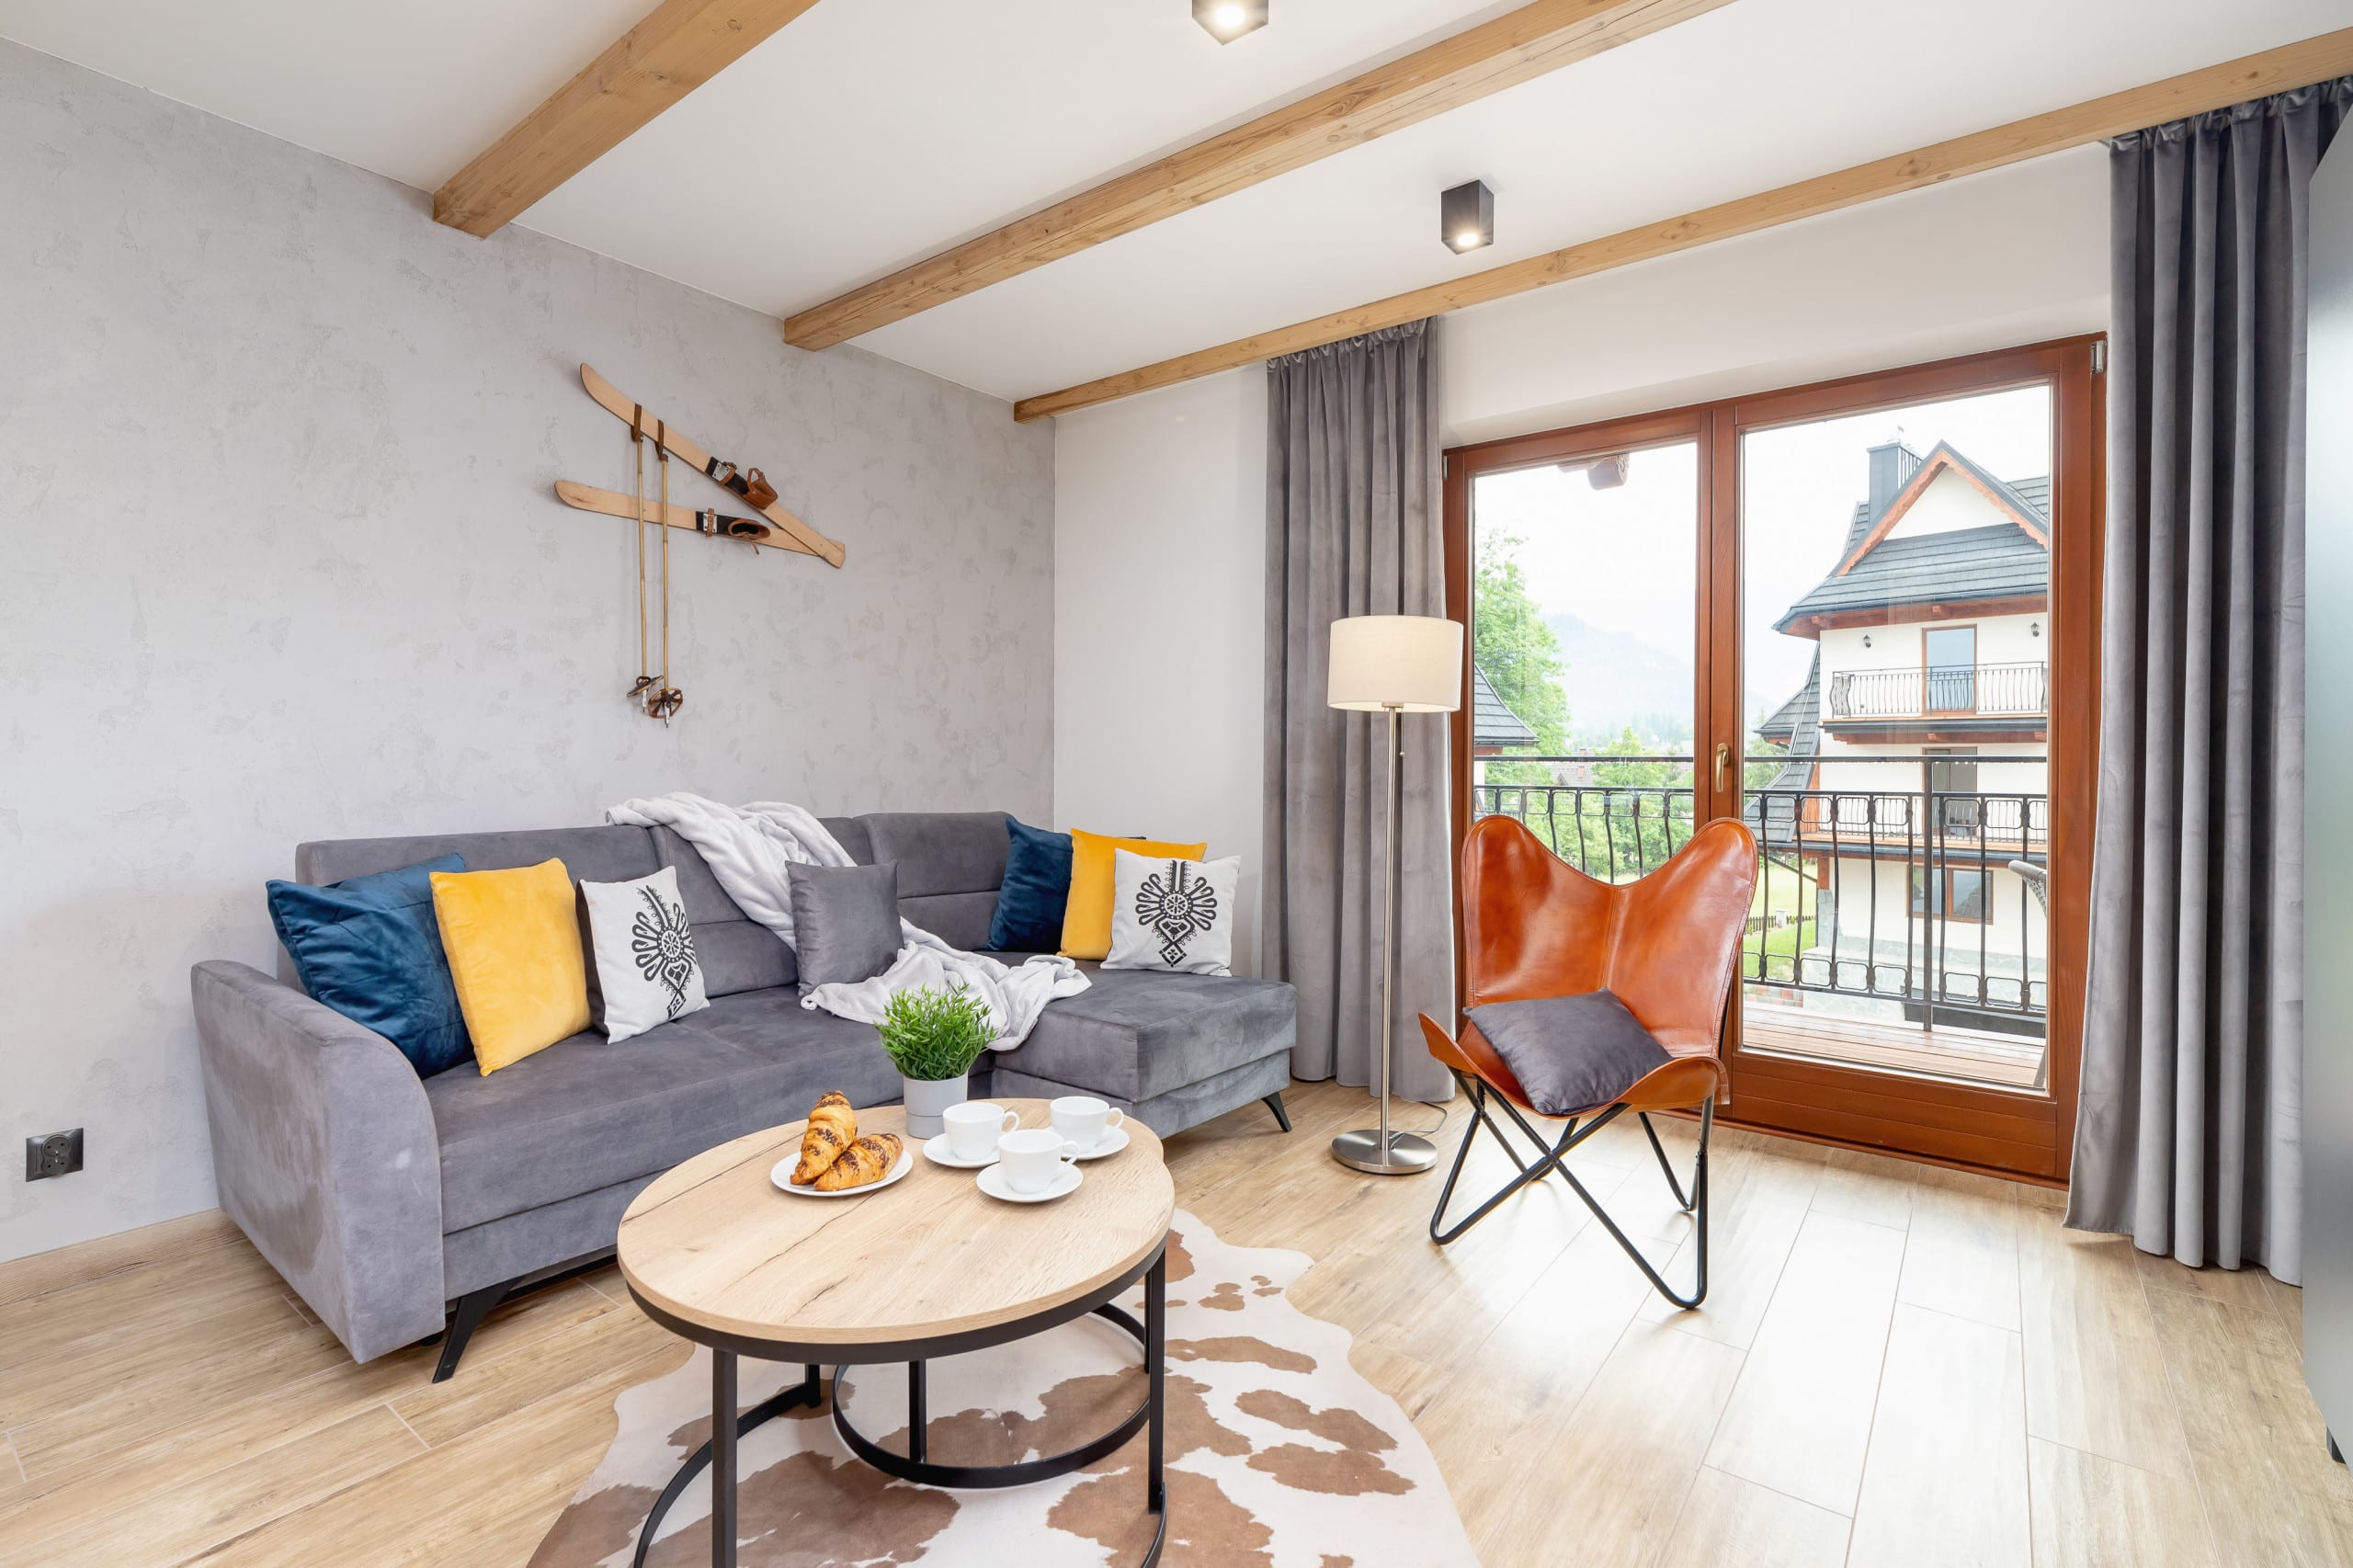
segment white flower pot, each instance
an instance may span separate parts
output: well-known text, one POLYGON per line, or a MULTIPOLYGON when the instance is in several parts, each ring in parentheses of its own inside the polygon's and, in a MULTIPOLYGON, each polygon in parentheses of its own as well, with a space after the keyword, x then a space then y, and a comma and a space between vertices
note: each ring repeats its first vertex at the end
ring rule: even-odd
POLYGON ((922 1142, 939 1135, 945 1131, 941 1114, 946 1108, 968 1099, 968 1074, 961 1074, 951 1080, 926 1081, 902 1078, 906 1127, 910 1137, 922 1142))

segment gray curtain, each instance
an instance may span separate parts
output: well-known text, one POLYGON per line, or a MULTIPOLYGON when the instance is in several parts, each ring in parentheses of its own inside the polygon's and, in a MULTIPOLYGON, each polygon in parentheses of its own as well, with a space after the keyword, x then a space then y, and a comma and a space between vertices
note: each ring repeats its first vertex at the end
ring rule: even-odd
MULTIPOLYGON (((1434 331, 1427 320, 1277 359, 1268 364, 1267 648, 1262 973, 1292 983, 1300 999, 1294 1076, 1370 1085, 1379 1036, 1386 805, 1386 718, 1325 706, 1329 626, 1336 618, 1362 614, 1445 614, 1434 331)), ((1409 1099, 1446 1100, 1452 1078, 1425 1050, 1415 1014, 1451 1020, 1452 915, 1447 715, 1404 716, 1397 986, 1389 1002, 1393 1026, 1392 1091, 1409 1099)))
POLYGON ((2131 1233, 2139 1248, 2194 1266, 2262 1264, 2285 1281, 2300 1278, 2302 953, 2304 337, 2308 182, 2353 93, 2350 77, 2154 128, 2110 142, 2113 319, 2109 381, 2109 474, 2098 790, 2083 1069, 2067 1224, 2131 1233))

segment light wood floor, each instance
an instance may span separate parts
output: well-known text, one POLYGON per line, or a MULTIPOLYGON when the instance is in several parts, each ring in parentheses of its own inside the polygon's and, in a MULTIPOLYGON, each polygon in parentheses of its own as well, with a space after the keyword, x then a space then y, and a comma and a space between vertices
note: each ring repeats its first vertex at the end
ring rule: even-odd
MULTIPOLYGON (((2258 1273, 2195 1272, 2059 1228, 2055 1193, 1730 1131, 1717 1140, 1713 1292, 1699 1313, 1668 1312, 1559 1182, 1523 1195, 1444 1253, 1424 1238, 1438 1179, 1355 1176, 1324 1157, 1327 1137, 1365 1119, 1360 1092, 1298 1085, 1289 1139, 1253 1108, 1169 1142, 1180 1202, 1234 1242, 1297 1247, 1319 1260, 1292 1291, 1301 1307, 1354 1331, 1358 1367, 1397 1396, 1434 1449, 1489 1568, 1524 1564, 2201 1565, 2353 1563, 2353 1482, 2331 1461, 2297 1366, 2299 1293, 2258 1273)), ((217 1213, 0 1267, 0 1564, 519 1564, 611 1438, 614 1392, 675 1365, 684 1348, 638 1315, 607 1270, 513 1303, 490 1321, 450 1384, 429 1385, 430 1353, 412 1350, 356 1368, 217 1213)), ((1687 1233, 1636 1131, 1610 1129, 1576 1162, 1629 1229, 1671 1252, 1687 1233)), ((1465 1181, 1493 1185, 1501 1161, 1485 1149, 1465 1181)), ((1679 1152, 1691 1130, 1661 1126, 1679 1152)))

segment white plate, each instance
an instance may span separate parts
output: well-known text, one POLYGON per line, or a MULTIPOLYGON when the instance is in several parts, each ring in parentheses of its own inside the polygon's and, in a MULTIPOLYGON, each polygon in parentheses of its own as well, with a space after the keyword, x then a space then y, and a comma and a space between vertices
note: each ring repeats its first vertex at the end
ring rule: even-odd
POLYGON ((1011 1202, 1031 1204, 1051 1201, 1075 1190, 1083 1180, 1083 1173, 1074 1165, 1067 1165, 1058 1178, 1042 1190, 1033 1193, 1017 1192, 1006 1185, 1002 1165, 992 1165, 980 1172, 977 1182, 981 1190, 991 1197, 1011 1202))
POLYGON ((922 1148, 926 1157, 934 1163, 949 1168, 965 1169, 976 1169, 994 1165, 999 1156, 994 1152, 983 1158, 976 1160, 967 1160, 957 1155, 951 1150, 947 1134, 943 1133, 923 1142, 922 1148))
POLYGON ((899 1181, 912 1169, 914 1160, 912 1153, 903 1149, 899 1158, 890 1172, 879 1181, 841 1190, 828 1191, 811 1186, 795 1185, 790 1179, 791 1171, 798 1164, 799 1154, 779 1161, 770 1173, 771 1183, 783 1191, 796 1196, 821 1199, 841 1199, 857 1197, 876 1192, 899 1181))
POLYGON ((1123 1127, 1108 1130, 1102 1139, 1094 1148, 1075 1156, 1082 1161, 1090 1161, 1102 1158, 1121 1151, 1129 1145, 1130 1138, 1123 1127))

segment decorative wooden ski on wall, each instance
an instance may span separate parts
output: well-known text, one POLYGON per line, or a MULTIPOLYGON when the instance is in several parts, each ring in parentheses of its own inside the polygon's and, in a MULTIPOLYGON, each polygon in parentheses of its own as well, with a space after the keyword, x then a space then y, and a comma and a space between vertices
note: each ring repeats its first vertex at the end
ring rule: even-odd
MULTIPOLYGON (((786 535, 764 519, 729 516, 714 510, 697 511, 674 504, 659 517, 660 502, 648 498, 641 519, 648 523, 662 521, 669 527, 812 555, 818 552, 786 535)), ((630 494, 561 480, 554 483, 557 497, 576 509, 623 517, 639 516, 637 499, 630 494)))
MULTIPOLYGON (((665 449, 701 470, 709 477, 754 507, 777 530, 778 538, 763 541, 782 548, 797 548, 839 569, 845 557, 844 545, 817 532, 773 499, 774 492, 755 471, 743 472, 715 458, 665 421, 659 422, 665 449), (770 497, 763 504, 759 498, 763 494, 770 497)), ((657 423, 656 416, 628 398, 589 365, 580 365, 581 381, 590 396, 625 425, 652 433, 657 423)), ((619 516, 634 516, 634 499, 623 495, 619 516)), ((644 521, 655 521, 650 508, 644 521)))

